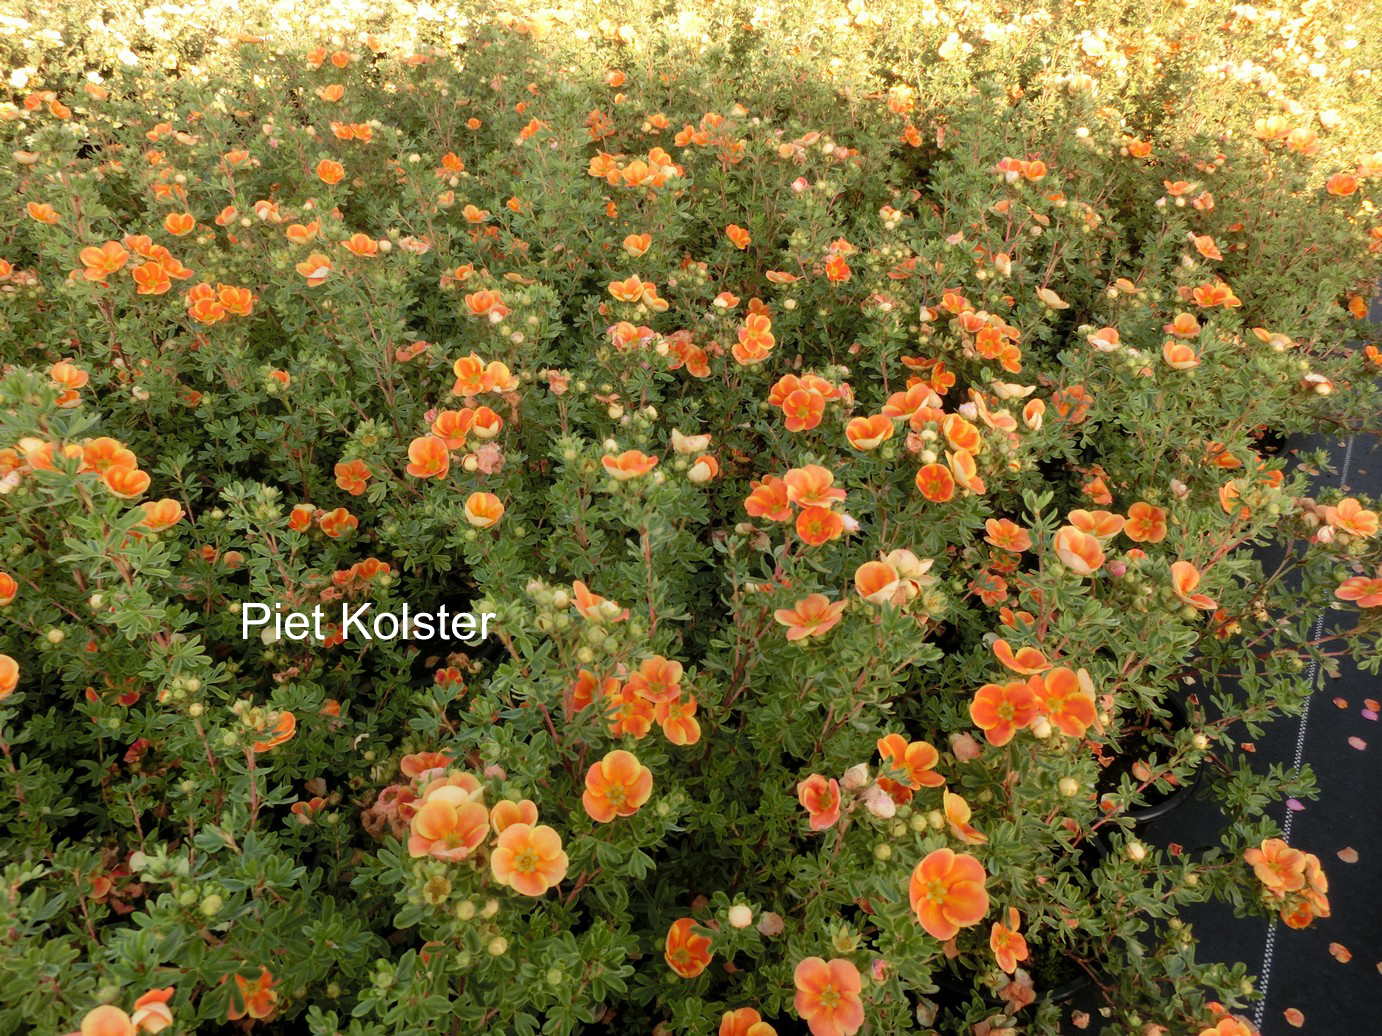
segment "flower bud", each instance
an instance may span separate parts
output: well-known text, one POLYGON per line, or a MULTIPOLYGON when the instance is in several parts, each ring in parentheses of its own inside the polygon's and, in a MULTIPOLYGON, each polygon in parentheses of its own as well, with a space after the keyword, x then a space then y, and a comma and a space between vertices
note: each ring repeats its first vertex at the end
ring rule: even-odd
POLYGON ((841 780, 841 787, 847 790, 857 790, 867 784, 869 780, 868 766, 864 763, 859 763, 847 770, 841 780))
POLYGON ((950 748, 958 761, 963 762, 970 761, 978 758, 982 751, 981 747, 974 737, 966 733, 954 733, 950 735, 950 748))
POLYGON ((866 793, 864 799, 865 806, 872 815, 884 819, 888 819, 894 816, 896 812, 896 805, 893 799, 879 785, 873 785, 866 793))
POLYGON ((784 926, 783 920, 780 915, 772 912, 765 912, 760 916, 757 926, 759 933, 766 937, 773 937, 782 933, 784 926))

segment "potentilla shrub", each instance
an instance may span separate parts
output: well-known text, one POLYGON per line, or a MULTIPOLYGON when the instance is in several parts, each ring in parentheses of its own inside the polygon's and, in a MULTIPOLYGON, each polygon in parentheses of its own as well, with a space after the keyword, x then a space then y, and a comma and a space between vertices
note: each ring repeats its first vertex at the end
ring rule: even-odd
MULTIPOLYGON (((1281 433, 1376 429, 1378 351, 1359 321, 1378 272, 1380 154, 1342 151, 1318 122, 1269 110, 1237 131, 1116 110, 1092 78, 892 82, 864 95, 833 62, 812 73, 741 25, 738 55, 577 16, 467 25, 462 50, 235 44, 222 79, 134 72, 14 96, 0 180, 0 769, 4 831, 0 1028, 7 1032, 710 1033, 1058 1032, 1062 1009, 1045 997, 1083 976, 1110 1032, 1250 1034, 1245 966, 1201 963, 1185 908, 1212 899, 1301 928, 1330 912, 1327 878, 1310 846, 1288 846, 1266 811, 1284 796, 1312 794, 1311 775, 1252 765, 1252 739, 1352 651, 1372 673, 1382 589, 1376 502, 1320 488, 1325 455, 1281 456, 1281 433), (1226 816, 1213 848, 1155 848, 1136 811, 1196 782, 1226 816)), ((1140 27, 1083 47, 1089 58, 1154 45, 1140 27)), ((844 34, 879 29, 852 5, 844 34)))

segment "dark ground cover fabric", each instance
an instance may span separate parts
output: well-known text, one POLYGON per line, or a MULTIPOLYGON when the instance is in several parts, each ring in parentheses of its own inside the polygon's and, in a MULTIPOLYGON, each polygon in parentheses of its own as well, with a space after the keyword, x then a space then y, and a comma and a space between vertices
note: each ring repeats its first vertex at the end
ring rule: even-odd
MULTIPOLYGON (((1200 907, 1185 918, 1200 939, 1199 955, 1204 960, 1245 962, 1266 996, 1248 1012, 1265 1036, 1299 1032, 1311 1036, 1378 1032, 1377 1006, 1382 1000, 1382 903, 1376 882, 1382 859, 1382 727, 1376 706, 1382 699, 1382 681, 1344 659, 1338 676, 1326 679, 1302 716, 1281 718, 1269 725, 1251 753, 1254 766, 1265 772, 1269 765, 1308 766, 1314 773, 1319 795, 1311 800, 1278 803, 1272 812, 1292 845, 1320 856, 1329 879, 1332 915, 1299 932, 1258 918, 1236 918, 1222 903, 1200 907)), ((1319 486, 1374 498, 1382 495, 1382 443, 1370 435, 1341 440, 1326 438, 1291 441, 1286 448, 1294 455, 1325 448, 1333 471, 1321 473, 1319 486)), ((1144 831, 1148 841, 1163 847, 1175 842, 1191 852, 1217 843, 1223 817, 1214 803, 1197 796, 1144 831)), ((1382 323, 1382 293, 1372 303, 1369 319, 1382 323)))

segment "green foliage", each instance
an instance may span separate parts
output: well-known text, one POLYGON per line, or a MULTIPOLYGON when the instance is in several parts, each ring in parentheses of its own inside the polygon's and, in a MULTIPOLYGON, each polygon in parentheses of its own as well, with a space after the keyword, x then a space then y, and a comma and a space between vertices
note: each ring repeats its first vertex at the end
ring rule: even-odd
POLYGON ((1378 671, 1376 503, 1323 489, 1326 457, 1275 457, 1272 435, 1375 432, 1379 397, 1359 309, 1379 274, 1377 97, 1358 85, 1382 38, 1335 2, 1295 19, 1214 4, 973 6, 954 18, 926 6, 662 4, 561 12, 248 5, 231 27, 219 5, 103 11, 79 3, 2 28, 12 96, 0 116, 0 483, 0 933, 0 1032, 67 1032, 108 1003, 150 1032, 163 1015, 135 997, 172 986, 170 1032, 455 1033, 709 1033, 740 1007, 794 1033, 797 966, 815 956, 858 969, 867 1033, 966 1032, 980 1021, 1054 1034, 1061 1009, 1029 1001, 1058 981, 1057 957, 1095 978, 1112 1033, 1150 1022, 1193 1033, 1252 998, 1245 966, 1201 963, 1183 908, 1209 900, 1304 921, 1328 908, 1304 890, 1276 893, 1244 854, 1274 844, 1269 809, 1313 780, 1243 753, 1271 719, 1297 710, 1344 653, 1378 671), (1172 856, 1148 845, 1135 813, 1196 779, 1226 817, 1220 844, 1172 856), (912 903, 918 868, 944 849, 981 864, 988 904, 949 936, 912 903), (339 627, 342 607, 492 615, 486 638, 365 639, 339 627), (539 896, 503 874, 508 810, 556 833, 564 862, 539 896), (592 768, 627 750, 653 779, 645 800, 608 822, 590 802, 592 768), (249 626, 257 604, 326 617, 322 639, 249 626), (1005 972, 989 941, 1013 909, 1034 954, 1005 972), (1036 701, 1007 739, 983 716, 989 690, 1036 701), (889 734, 930 751, 929 784, 879 755, 889 734), (494 811, 468 845, 463 815, 475 801, 494 811), (843 498, 807 507, 820 470, 843 498), (679 663, 670 701, 648 685, 679 663), (838 817, 811 797, 834 780, 838 817), (852 422, 867 417, 889 431, 875 443, 852 422), (807 622, 818 593, 835 621, 807 622))

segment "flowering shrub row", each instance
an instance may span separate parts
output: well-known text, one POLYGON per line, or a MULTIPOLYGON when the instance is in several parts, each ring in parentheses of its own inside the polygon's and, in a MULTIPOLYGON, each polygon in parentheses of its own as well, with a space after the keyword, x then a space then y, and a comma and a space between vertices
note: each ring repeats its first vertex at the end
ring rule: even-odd
MULTIPOLYGON (((1048 996, 1076 976, 1091 981, 1110 1032, 1244 1034, 1252 986, 1242 968, 1198 962, 1184 907, 1213 898, 1302 927, 1332 911, 1319 859, 1284 842, 1265 811, 1311 779, 1253 767, 1251 741, 1268 718, 1297 708, 1338 656, 1375 642, 1382 588, 1376 502, 1309 487, 1321 456, 1293 466, 1273 448, 1281 433, 1376 428, 1379 351, 1359 323, 1382 253, 1376 120, 1342 68, 1270 80, 1241 70, 1286 16, 1233 8, 1083 29, 1040 8, 952 33, 925 4, 888 16, 850 3, 815 42, 732 5, 617 24, 579 11, 475 16, 443 47, 402 45, 398 24, 298 50, 244 32, 177 76, 135 61, 79 79, 36 40, 11 78, 0 212, 0 822, 5 825, 0 1030, 98 1034, 250 1028, 287 1032, 712 1033, 1058 1032, 1062 1007, 1048 996), (1138 810, 1197 781, 1227 816, 1220 844, 1199 852, 1150 846, 1138 810), (333 617, 341 606, 493 615, 476 639, 363 638, 333 617), (1177 112, 1178 73, 1251 80, 1202 111, 1177 112), (1071 34, 1060 68, 1026 58, 992 75, 1037 30, 1071 34), (278 635, 262 615, 320 609, 321 636, 278 635), (932 72, 893 49, 922 27, 932 72)), ((1367 32, 1342 23, 1277 49, 1356 52, 1367 32)))

